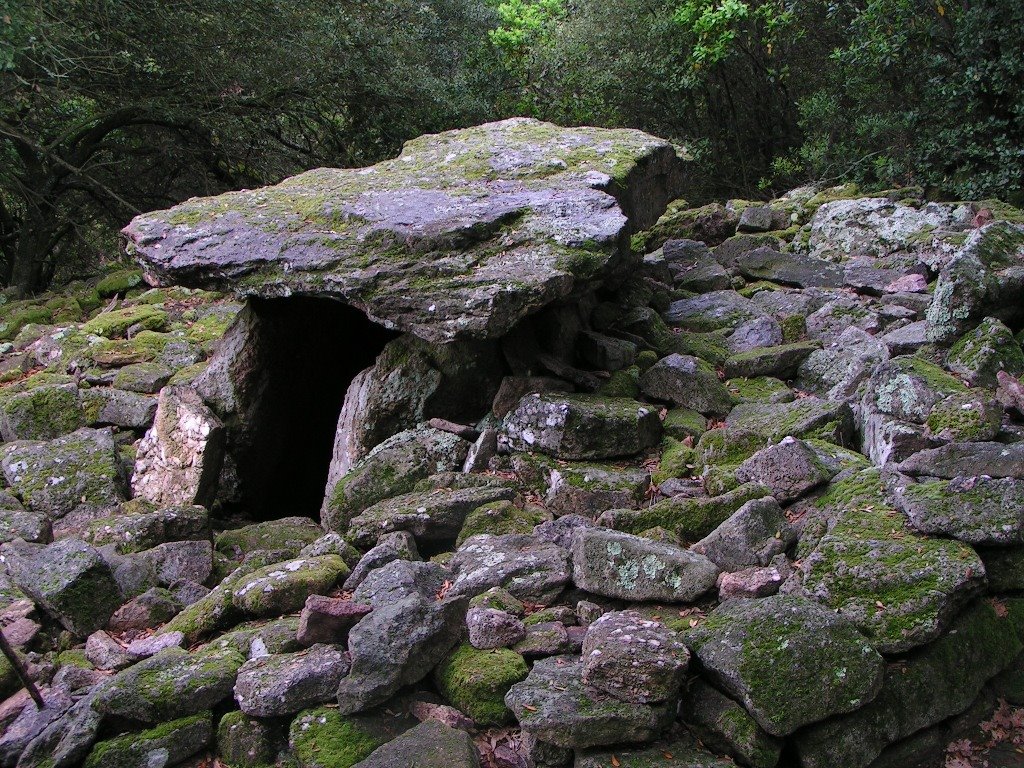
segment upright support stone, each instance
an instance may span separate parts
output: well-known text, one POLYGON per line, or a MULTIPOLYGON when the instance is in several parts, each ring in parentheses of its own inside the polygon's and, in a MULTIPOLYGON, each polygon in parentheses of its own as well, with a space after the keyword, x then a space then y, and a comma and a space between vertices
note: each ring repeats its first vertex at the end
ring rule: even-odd
POLYGON ((186 386, 166 387, 161 393, 154 424, 141 442, 132 479, 132 488, 135 495, 162 506, 210 504, 216 492, 216 485, 223 459, 224 431, 220 420, 205 406, 197 392, 186 386))

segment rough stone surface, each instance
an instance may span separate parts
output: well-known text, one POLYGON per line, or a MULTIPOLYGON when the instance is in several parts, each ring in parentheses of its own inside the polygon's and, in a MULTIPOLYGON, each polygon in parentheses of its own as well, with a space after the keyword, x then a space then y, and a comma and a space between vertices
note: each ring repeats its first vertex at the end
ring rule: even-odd
POLYGON ((657 443, 662 430, 657 410, 654 406, 627 399, 577 395, 527 395, 505 418, 498 443, 516 451, 538 451, 569 460, 589 460, 633 455, 657 443))
POLYGON ((368 606, 341 598, 333 598, 320 595, 310 595, 307 599, 300 615, 300 621, 296 639, 300 644, 308 646, 318 643, 344 644, 350 629, 372 609, 368 606))
POLYGON ((505 700, 524 730, 538 739, 556 746, 575 749, 627 742, 645 741, 656 737, 671 721, 675 712, 675 706, 657 706, 628 703, 585 685, 582 681, 582 664, 577 657, 557 656, 536 661, 525 681, 512 686, 505 700))
POLYGON ((431 563, 412 563, 405 561, 394 561, 370 574, 353 595, 354 600, 368 604, 374 609, 350 631, 348 642, 351 665, 350 674, 340 681, 337 691, 339 710, 343 715, 358 712, 384 702, 401 687, 420 681, 440 662, 461 636, 468 599, 462 596, 439 597, 447 575, 441 567, 431 563))
POLYGON ((708 558, 682 548, 603 528, 589 528, 581 531, 573 542, 573 578, 578 587, 595 594, 638 601, 657 600, 672 602, 687 602, 695 599, 714 587, 719 570, 708 558))
POLYGON ((732 755, 739 763, 756 768, 774 768, 780 757, 782 741, 767 734, 740 705, 701 679, 696 679, 686 690, 681 706, 681 718, 696 736, 710 749, 732 755))
POLYGON ((306 650, 288 654, 271 654, 249 660, 239 669, 233 695, 244 713, 257 717, 275 717, 294 713, 331 700, 336 694, 338 684, 348 671, 349 664, 341 648, 332 645, 316 644, 306 650))
POLYGON ((203 403, 199 395, 189 387, 165 387, 160 394, 154 425, 143 440, 139 448, 132 480, 133 494, 163 506, 200 504, 206 506, 212 502, 223 459, 225 434, 221 422, 203 403))
POLYGON ((106 715, 124 717, 151 723, 166 721, 196 713, 212 707, 230 697, 238 670, 245 660, 235 649, 209 650, 192 654, 179 648, 170 648, 117 674, 104 688, 93 705, 96 710, 106 715))
POLYGON ((379 502, 352 518, 349 525, 348 537, 358 546, 367 547, 375 545, 381 535, 403 530, 410 531, 419 543, 455 540, 467 517, 474 509, 493 502, 513 499, 516 493, 510 488, 482 486, 483 487, 417 492, 393 497, 379 502))
POLYGON ((752 566, 765 566, 790 545, 795 536, 778 502, 772 497, 748 501, 711 533, 692 546, 692 550, 705 556, 723 571, 731 572, 752 566))
POLYGON ((571 580, 572 574, 569 551, 556 543, 539 541, 532 536, 517 534, 494 535, 482 534, 468 538, 448 563, 454 578, 452 593, 471 596, 480 594, 493 587, 504 587, 517 598, 546 604, 553 600, 571 580))
POLYGON ((471 444, 454 435, 425 425, 398 433, 376 446, 333 486, 328 486, 321 512, 322 523, 327 530, 345 532, 351 518, 379 501, 412 491, 417 482, 437 472, 461 470, 471 444))
POLYGON ((838 763, 851 768, 863 768, 871 763, 887 745, 967 709, 986 682, 1011 662, 1022 644, 1010 618, 999 618, 991 606, 982 603, 964 614, 956 623, 956 629, 902 662, 888 666, 880 693, 872 702, 855 712, 814 725, 797 735, 796 742, 801 766, 808 768, 830 768, 838 763))
POLYGON ((720 417, 725 416, 732 407, 731 397, 711 366, 695 357, 673 354, 660 360, 643 374, 640 380, 641 391, 651 398, 668 402, 677 407, 684 407, 706 415, 720 417))
POLYGON ((744 461, 736 470, 736 478, 741 482, 757 482, 769 488, 776 499, 782 503, 791 502, 810 490, 830 480, 836 470, 821 459, 806 442, 787 436, 781 442, 760 451, 744 461))
POLYGON ((113 438, 109 430, 83 428, 48 442, 18 441, 3 446, 0 460, 6 480, 28 508, 44 513, 53 520, 73 513, 105 510, 126 499, 126 485, 122 469, 118 461, 113 438))
POLYGON ((190 201, 171 210, 138 216, 124 231, 133 254, 145 262, 148 273, 157 280, 212 287, 243 282, 245 292, 262 296, 297 294, 340 297, 386 326, 408 330, 429 341, 501 336, 523 318, 623 260, 623 232, 651 225, 672 197, 682 168, 672 144, 635 131, 582 128, 563 129, 533 120, 518 118, 408 141, 400 157, 363 170, 317 169, 268 188, 190 201), (422 258, 422 254, 445 254, 444 258, 422 258))
POLYGON ((786 736, 806 724, 859 708, 873 699, 881 688, 884 664, 882 659, 853 626, 819 604, 799 598, 777 596, 756 600, 730 600, 712 611, 705 622, 685 635, 685 641, 713 680, 740 701, 763 729, 774 736, 786 736))
POLYGON ((968 543, 1004 545, 1024 543, 1024 481, 1013 478, 991 478, 984 476, 959 476, 949 480, 926 480, 918 482, 894 480, 892 494, 895 505, 909 517, 913 526, 924 533, 947 535, 968 543))
POLYGON ((356 764, 355 768, 402 768, 409 765, 409 757, 415 754, 416 766, 423 768, 480 768, 479 755, 471 737, 464 731, 455 729, 436 721, 427 721, 411 729, 374 751, 365 759, 356 764))
POLYGON ((674 632, 658 621, 647 620, 634 611, 607 612, 588 627, 582 646, 583 669, 582 682, 624 701, 645 704, 676 700, 689 662, 689 652, 674 632))
POLYGON ((14 582, 42 608, 61 623, 67 630, 80 637, 84 637, 103 626, 121 603, 121 597, 110 568, 97 550, 81 541, 73 539, 67 539, 42 547, 26 545, 13 549, 5 549, 3 559, 14 582))

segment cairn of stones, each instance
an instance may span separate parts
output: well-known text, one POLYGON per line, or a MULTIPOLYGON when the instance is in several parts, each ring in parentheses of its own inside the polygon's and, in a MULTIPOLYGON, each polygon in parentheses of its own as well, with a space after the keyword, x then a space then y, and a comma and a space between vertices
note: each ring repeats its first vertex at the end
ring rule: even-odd
POLYGON ((574 128, 519 118, 411 140, 397 158, 366 169, 316 169, 267 188, 196 199, 134 219, 123 231, 123 251, 136 265, 40 298, 0 304, 0 625, 14 658, 0 663, 0 768, 164 768, 218 764, 232 768, 597 768, 601 766, 856 768, 935 766, 946 747, 1004 702, 1024 706, 1024 323, 1024 213, 997 201, 925 203, 922 190, 796 189, 776 200, 691 206, 678 198, 688 172, 685 150, 638 131, 574 128))

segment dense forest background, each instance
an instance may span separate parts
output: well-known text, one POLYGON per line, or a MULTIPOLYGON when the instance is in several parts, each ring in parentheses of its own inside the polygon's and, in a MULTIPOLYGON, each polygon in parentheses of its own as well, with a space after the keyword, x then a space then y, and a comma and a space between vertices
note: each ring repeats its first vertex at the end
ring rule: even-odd
POLYGON ((363 166, 392 155, 412 136, 514 115, 528 115, 560 123, 636 127, 684 144, 695 159, 688 200, 727 196, 766 197, 801 183, 857 182, 869 186, 921 185, 933 199, 1024 198, 1024 2, 1015 0, 377 0, 0 0, 0 282, 11 296, 32 293, 116 257, 116 231, 138 212, 171 205, 190 196, 270 183, 311 166, 363 166))

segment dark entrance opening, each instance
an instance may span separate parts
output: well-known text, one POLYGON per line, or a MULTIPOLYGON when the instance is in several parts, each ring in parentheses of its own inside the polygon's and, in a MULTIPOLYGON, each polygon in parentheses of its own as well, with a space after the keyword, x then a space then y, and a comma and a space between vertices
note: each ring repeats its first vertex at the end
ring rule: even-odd
POLYGON ((230 449, 236 461, 246 511, 255 520, 267 520, 302 514, 318 520, 331 459, 336 425, 348 386, 360 371, 373 364, 387 342, 401 335, 372 322, 359 311, 332 299, 301 297, 250 300, 251 324, 244 364, 249 370, 232 372, 247 382, 240 409, 240 419, 230 449))

